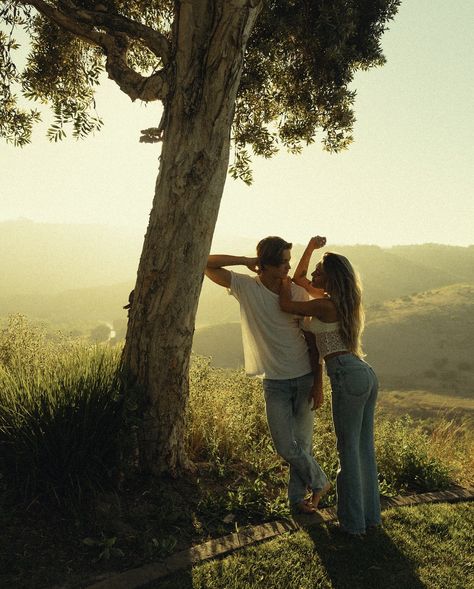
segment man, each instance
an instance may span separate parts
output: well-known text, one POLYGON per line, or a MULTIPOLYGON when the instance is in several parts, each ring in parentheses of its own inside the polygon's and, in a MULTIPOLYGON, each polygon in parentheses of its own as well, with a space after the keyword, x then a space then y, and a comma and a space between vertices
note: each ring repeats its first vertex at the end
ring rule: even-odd
MULTIPOLYGON (((301 328, 300 317, 282 312, 279 305, 279 293, 282 281, 287 277, 290 267, 292 245, 279 237, 268 237, 258 242, 256 258, 222 255, 209 255, 205 273, 213 282, 228 289, 240 304, 245 365, 247 374, 255 376, 262 375, 268 424, 276 450, 280 456, 290 464, 290 475, 288 487, 288 496, 291 507, 305 513, 314 512, 321 497, 329 488, 327 477, 312 455, 313 414, 311 408, 313 401, 313 384, 316 388, 314 399, 315 408, 319 405, 321 392, 319 378, 315 381, 305 340, 301 328), (242 265, 259 274, 255 277, 230 271, 225 267, 242 265), (310 501, 304 500, 309 490, 312 494, 310 501)), ((292 284, 293 300, 307 300, 308 296, 304 289, 292 284)), ((319 366, 317 360, 313 364, 319 366)))

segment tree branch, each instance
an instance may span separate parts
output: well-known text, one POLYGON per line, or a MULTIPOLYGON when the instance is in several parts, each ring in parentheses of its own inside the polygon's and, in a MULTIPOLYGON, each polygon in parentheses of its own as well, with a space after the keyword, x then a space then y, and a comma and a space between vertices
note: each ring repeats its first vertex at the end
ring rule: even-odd
POLYGON ((82 8, 78 8, 74 3, 69 0, 62 0, 61 4, 67 7, 67 13, 78 21, 84 24, 100 28, 109 29, 110 34, 117 33, 123 33, 132 38, 141 40, 144 45, 155 55, 160 58, 164 66, 168 65, 170 58, 170 48, 169 43, 164 35, 150 27, 141 23, 135 21, 117 13, 111 13, 105 10, 87 10, 82 8))
MULTIPOLYGON (((150 76, 143 76, 128 65, 126 59, 129 43, 125 32, 117 31, 118 34, 113 34, 113 29, 107 33, 94 30, 95 26, 107 28, 103 25, 97 24, 90 20, 86 23, 88 11, 84 11, 71 7, 71 12, 57 9, 43 0, 18 0, 21 4, 33 6, 38 12, 66 31, 86 42, 100 47, 104 50, 106 57, 106 70, 110 78, 114 80, 123 92, 127 94, 133 100, 140 99, 145 101, 164 100, 168 93, 169 86, 164 70, 155 73, 150 76)), ((129 21, 130 26, 136 24, 152 31, 168 43, 165 38, 148 27, 129 21)), ((165 62, 168 57, 165 51, 165 59, 162 55, 158 56, 165 62)), ((104 14, 93 12, 92 14, 104 14)), ((73 4, 67 2, 68 6, 73 4)))

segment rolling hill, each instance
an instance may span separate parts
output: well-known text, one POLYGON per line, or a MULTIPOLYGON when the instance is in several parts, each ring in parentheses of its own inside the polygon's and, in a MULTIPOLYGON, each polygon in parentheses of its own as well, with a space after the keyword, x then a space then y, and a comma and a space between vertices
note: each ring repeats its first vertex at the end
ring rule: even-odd
MULTIPOLYGON (((381 376, 383 386, 400 388, 415 387, 451 387, 451 393, 474 390, 472 369, 474 350, 471 340, 473 329, 474 246, 459 247, 436 244, 385 247, 367 245, 333 246, 327 248, 347 255, 358 269, 363 279, 368 321, 365 342, 368 358, 381 376)), ((32 319, 46 322, 51 330, 59 329, 87 335, 97 324, 111 324, 120 339, 126 330, 126 313, 122 308, 133 285, 143 237, 138 229, 93 225, 58 225, 19 220, 0 223, 0 318, 19 311, 32 319)), ((242 366, 238 303, 223 289, 205 279, 198 308, 194 346, 196 352, 213 357, 218 366, 242 366)), ((212 251, 253 256, 254 240, 217 236, 212 251)), ((292 252, 294 266, 304 248, 296 243, 292 252)), ((313 264, 319 259, 320 253, 314 255, 313 264)))
MULTIPOLYGON (((474 286, 460 284, 403 297, 367 308, 367 324, 364 336, 364 347, 367 354, 367 360, 377 371, 383 388, 440 390, 448 394, 466 395, 474 393, 474 346, 472 340, 474 329, 474 286)), ((241 367, 243 363, 240 324, 232 323, 197 328, 194 339, 194 349, 196 353, 212 357, 215 365, 222 367, 241 367)))

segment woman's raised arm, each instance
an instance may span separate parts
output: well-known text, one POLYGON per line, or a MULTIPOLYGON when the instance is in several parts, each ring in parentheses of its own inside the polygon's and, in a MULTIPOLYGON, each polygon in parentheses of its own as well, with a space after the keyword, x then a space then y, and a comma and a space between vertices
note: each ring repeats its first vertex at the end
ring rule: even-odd
POLYGON ((326 237, 316 236, 311 238, 300 259, 297 266, 292 279, 294 283, 302 287, 314 298, 319 298, 323 296, 323 291, 312 286, 311 281, 307 276, 310 260, 314 251, 323 247, 326 243, 326 237))

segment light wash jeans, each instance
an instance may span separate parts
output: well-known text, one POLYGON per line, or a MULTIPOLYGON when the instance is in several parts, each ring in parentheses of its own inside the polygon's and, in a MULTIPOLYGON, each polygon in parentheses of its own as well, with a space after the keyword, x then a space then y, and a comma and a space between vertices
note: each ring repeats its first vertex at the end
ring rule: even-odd
POLYGON ((337 510, 339 522, 342 528, 351 533, 364 533, 367 527, 379 525, 381 520, 380 513, 380 500, 374 442, 374 414, 378 388, 377 378, 370 365, 352 354, 346 354, 331 358, 326 362, 327 372, 331 382, 332 394, 332 408, 340 465, 337 476, 337 510))
POLYGON ((291 506, 302 501, 309 490, 316 491, 322 489, 327 483, 327 478, 319 465, 312 455, 313 420, 315 414, 311 410, 312 403, 310 395, 314 378, 312 373, 297 378, 284 380, 264 379, 263 384, 265 396, 267 420, 274 445, 277 452, 290 466, 290 474, 288 488, 288 498, 291 506))

